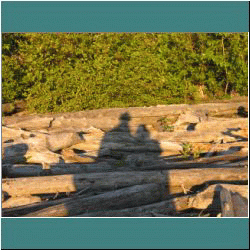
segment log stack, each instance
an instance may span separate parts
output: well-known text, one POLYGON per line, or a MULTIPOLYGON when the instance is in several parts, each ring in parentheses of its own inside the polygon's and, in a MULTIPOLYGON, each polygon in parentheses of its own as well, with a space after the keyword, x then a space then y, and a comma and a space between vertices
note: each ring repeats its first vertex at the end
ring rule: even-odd
POLYGON ((87 111, 63 114, 11 116, 3 118, 2 138, 2 217, 169 217, 247 217, 248 213, 248 118, 242 116, 240 110, 248 111, 247 102, 189 105, 175 105, 141 108, 114 109, 87 111))

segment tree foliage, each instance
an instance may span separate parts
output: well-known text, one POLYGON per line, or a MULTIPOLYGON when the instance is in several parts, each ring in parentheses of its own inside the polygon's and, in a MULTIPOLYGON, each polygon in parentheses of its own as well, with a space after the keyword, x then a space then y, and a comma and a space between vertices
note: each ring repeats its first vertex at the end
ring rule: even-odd
POLYGON ((114 107, 145 106, 197 101, 201 98, 199 90, 203 89, 209 98, 219 98, 234 92, 246 96, 248 92, 248 33, 242 33, 92 33, 3 33, 2 38, 2 92, 3 102, 10 102, 16 99, 26 99, 30 110, 41 112, 51 112, 74 111, 88 109, 114 107))

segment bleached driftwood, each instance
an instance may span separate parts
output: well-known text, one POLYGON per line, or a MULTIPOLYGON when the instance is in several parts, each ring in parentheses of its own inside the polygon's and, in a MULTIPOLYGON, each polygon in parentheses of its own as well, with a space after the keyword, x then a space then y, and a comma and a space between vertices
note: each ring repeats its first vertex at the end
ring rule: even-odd
POLYGON ((165 191, 162 185, 156 184, 147 184, 143 185, 138 185, 131 187, 118 190, 82 199, 79 196, 78 199, 68 201, 64 203, 46 208, 23 216, 26 217, 59 217, 72 216, 83 213, 85 211, 99 211, 111 209, 120 209, 128 207, 140 206, 141 205, 153 203, 164 199, 164 195, 165 191))
POLYGON ((205 168, 203 169, 189 169, 181 170, 157 171, 141 171, 119 172, 97 173, 52 176, 32 177, 23 178, 3 179, 2 190, 6 192, 11 196, 15 196, 46 193, 69 192, 75 192, 89 187, 93 190, 112 190, 138 184, 153 183, 159 183, 164 182, 167 188, 168 193, 171 194, 182 192, 186 192, 194 186, 200 185, 208 182, 221 181, 248 181, 248 170, 245 168, 223 168, 213 169, 205 168))

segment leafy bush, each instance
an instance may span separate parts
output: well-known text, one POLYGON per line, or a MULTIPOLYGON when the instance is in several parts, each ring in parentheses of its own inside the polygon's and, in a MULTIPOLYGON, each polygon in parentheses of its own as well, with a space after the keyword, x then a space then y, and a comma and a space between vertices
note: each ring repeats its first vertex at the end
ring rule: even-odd
POLYGON ((215 33, 211 34, 199 33, 84 33, 29 33, 21 34, 4 33, 2 37, 2 88, 3 102, 11 102, 16 99, 26 99, 30 110, 40 112, 56 112, 115 107, 142 106, 152 106, 150 105, 197 102, 201 100, 200 87, 202 87, 210 98, 218 98, 229 95, 233 91, 246 96, 248 92, 248 33, 215 33))

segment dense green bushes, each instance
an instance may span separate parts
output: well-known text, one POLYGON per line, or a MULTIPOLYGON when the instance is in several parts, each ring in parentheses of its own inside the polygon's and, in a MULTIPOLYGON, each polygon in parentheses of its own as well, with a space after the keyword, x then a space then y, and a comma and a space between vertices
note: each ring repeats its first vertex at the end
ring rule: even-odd
POLYGON ((7 33, 2 35, 2 96, 3 102, 10 102, 16 99, 26 98, 30 109, 40 112, 49 112, 74 111, 86 109, 113 107, 142 106, 198 101, 203 94, 210 98, 219 98, 234 92, 244 96, 248 94, 248 40, 247 33, 140 33, 41 33, 11 34, 7 33))

